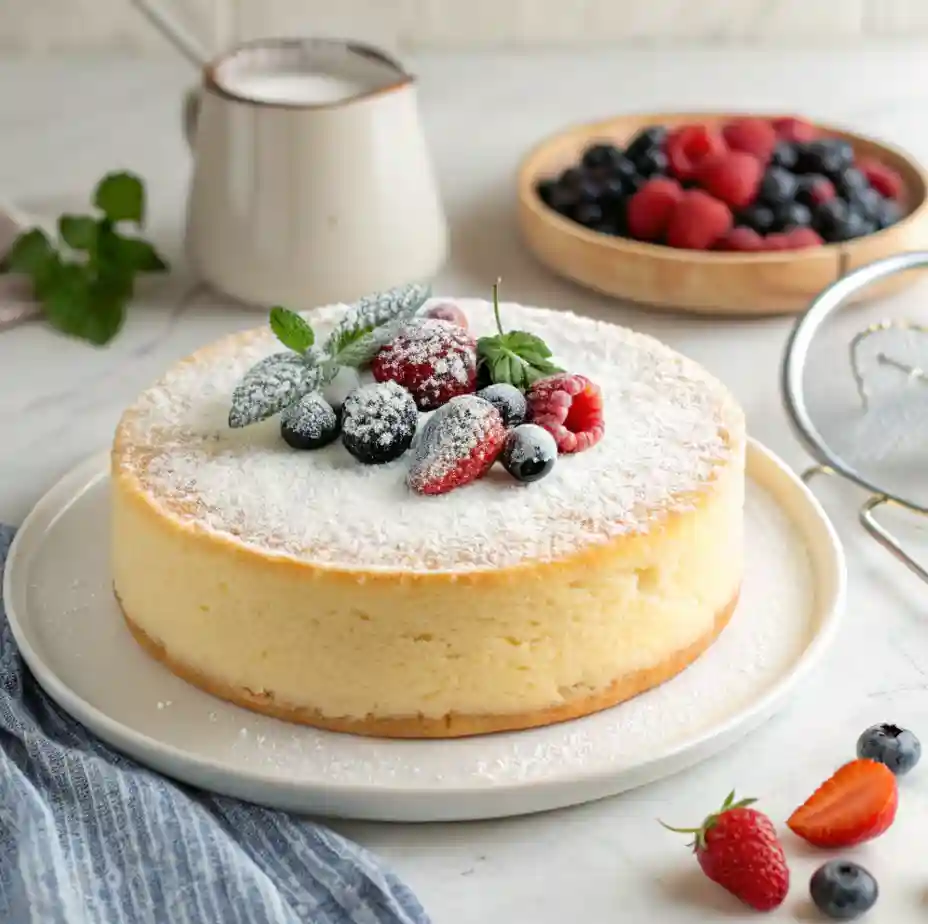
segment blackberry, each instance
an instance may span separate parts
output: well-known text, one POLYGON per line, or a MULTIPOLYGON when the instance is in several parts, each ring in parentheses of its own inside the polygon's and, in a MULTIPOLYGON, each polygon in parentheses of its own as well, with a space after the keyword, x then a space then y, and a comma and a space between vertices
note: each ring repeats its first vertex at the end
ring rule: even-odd
POLYGON ((281 413, 280 424, 282 438, 294 449, 309 450, 321 448, 333 442, 338 437, 339 427, 336 411, 317 393, 310 393, 288 407, 281 413))
POLYGON ((585 201, 578 204, 572 212, 572 216, 576 222, 588 228, 600 223, 603 219, 603 210, 600 204, 595 201, 585 201))
POLYGON ((527 405, 524 395, 518 388, 506 383, 500 383, 491 385, 477 392, 477 396, 490 403, 498 410, 506 427, 516 427, 524 422, 527 412, 527 405))
POLYGON ((410 446, 416 431, 418 416, 415 403, 411 394, 395 382, 386 381, 363 386, 351 393, 345 401, 342 414, 342 439, 345 449, 361 462, 367 464, 379 464, 389 462, 401 456, 410 446))
POLYGON ((508 434, 500 456, 500 460, 505 469, 517 480, 526 483, 537 481, 549 474, 556 462, 558 453, 556 441, 548 431, 534 424, 524 424, 514 428, 508 434))
POLYGON ((623 158, 622 152, 614 145, 610 143, 597 143, 587 148, 582 155, 581 163, 584 168, 591 169, 601 169, 608 172, 612 170, 617 162, 623 158))
POLYGON ((663 175, 667 173, 669 166, 669 161, 666 153, 661 148, 652 148, 637 156, 633 161, 638 173, 645 178, 650 178, 657 175, 663 175))
POLYGON ((667 137, 667 129, 662 126, 649 126, 639 131, 627 145, 625 153, 626 157, 632 161, 636 161, 642 155, 656 149, 661 150, 667 137))

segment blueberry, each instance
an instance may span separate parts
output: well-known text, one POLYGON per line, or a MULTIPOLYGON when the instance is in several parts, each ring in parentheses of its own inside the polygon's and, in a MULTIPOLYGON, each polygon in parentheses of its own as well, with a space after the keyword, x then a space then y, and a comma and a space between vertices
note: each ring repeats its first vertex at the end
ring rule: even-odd
POLYGON ((335 440, 339 432, 337 415, 331 406, 317 393, 310 393, 288 407, 281 413, 280 422, 281 434, 286 443, 295 449, 306 450, 316 449, 326 446, 335 440))
POLYGON ((849 144, 838 139, 827 139, 805 143, 799 147, 797 164, 795 168, 797 173, 818 173, 833 177, 852 165, 854 160, 854 153, 849 144))
POLYGON ((346 449, 361 462, 367 464, 379 464, 391 461, 402 455, 410 446, 416 431, 418 416, 415 403, 410 393, 393 381, 365 385, 352 392, 345 401, 342 414, 342 440, 346 449))
POLYGON ((581 163, 584 168, 591 169, 604 169, 611 172, 618 160, 623 158, 622 152, 612 143, 597 143, 587 148, 582 155, 581 163))
POLYGON ((878 222, 883 198, 877 190, 868 186, 854 191, 846 197, 852 210, 859 212, 866 220, 874 223, 878 222))
POLYGON ((507 436, 500 458, 504 467, 516 480, 526 483, 537 481, 549 474, 553 468, 557 458, 557 447, 553 436, 541 427, 534 424, 523 424, 511 430, 507 436))
POLYGON ((548 191, 546 202, 552 209, 562 214, 569 215, 572 210, 580 202, 579 188, 564 184, 558 180, 548 191))
POLYGON ((919 739, 910 731, 891 724, 882 724, 867 729, 860 737, 857 743, 857 756, 877 761, 884 764, 898 776, 906 775, 919 761, 921 754, 921 745, 919 739))
POLYGON ((774 229, 775 221, 775 216, 773 210, 767 206, 760 204, 751 205, 739 214, 739 223, 745 225, 763 235, 769 233, 774 229))
POLYGON ((849 239, 841 236, 841 232, 847 223, 850 211, 846 202, 841 199, 836 198, 816 206, 813 212, 813 228, 828 242, 849 239))
POLYGON ((629 193, 636 191, 643 181, 634 162, 626 156, 622 156, 613 166, 612 173, 612 177, 621 182, 625 191, 629 193))
POLYGON ((823 175, 817 174, 810 174, 799 177, 795 197, 796 201, 810 208, 814 208, 824 196, 826 191, 828 196, 833 196, 829 179, 823 175))
POLYGON ((477 396, 494 405, 501 414, 505 427, 516 427, 524 422, 527 412, 527 405, 524 395, 518 388, 506 383, 500 383, 491 385, 477 392, 477 396))
POLYGON ((876 903, 879 893, 877 881, 869 872, 857 864, 847 860, 834 860, 823 865, 814 873, 810 881, 810 894, 815 905, 824 915, 834 920, 853 920, 864 914, 876 903))
POLYGON ((665 152, 659 148, 652 148, 637 156, 633 161, 638 172, 642 177, 649 178, 653 176, 666 174, 669 167, 669 161, 665 152))
POLYGON ((865 218, 860 212, 847 208, 843 220, 838 220, 830 230, 819 232, 826 242, 839 242, 852 240, 873 233, 876 229, 876 225, 865 218))
POLYGON ((767 205, 775 206, 792 201, 797 191, 798 183, 796 176, 781 167, 770 167, 765 173, 758 191, 758 199, 767 205))
POLYGON ((877 228, 882 229, 886 228, 898 222, 902 217, 902 210, 898 203, 893 200, 883 198, 877 211, 876 219, 877 228))
POLYGON ((583 182, 586 177, 583 171, 577 167, 570 167, 563 171, 558 179, 558 184, 567 189, 579 187, 583 182))
POLYGON ((599 223, 603 220, 603 210, 601 205, 595 201, 582 201, 573 209, 572 216, 579 224, 590 227, 599 223))
POLYGON ((786 202, 774 208, 775 225, 775 230, 782 231, 792 228, 809 226, 812 222, 812 211, 806 206, 797 202, 786 202))
POLYGON ((869 187, 869 182, 861 171, 853 167, 849 167, 836 172, 832 173, 830 177, 839 195, 847 199, 851 197, 856 193, 869 187))
POLYGON ((793 143, 784 141, 780 141, 775 145, 771 158, 771 165, 786 169, 792 171, 796 167, 798 159, 799 153, 797 145, 793 143))
POLYGON ((642 155, 655 149, 661 150, 667 136, 667 129, 662 126, 650 126, 639 131, 627 145, 625 154, 630 160, 635 161, 642 155))

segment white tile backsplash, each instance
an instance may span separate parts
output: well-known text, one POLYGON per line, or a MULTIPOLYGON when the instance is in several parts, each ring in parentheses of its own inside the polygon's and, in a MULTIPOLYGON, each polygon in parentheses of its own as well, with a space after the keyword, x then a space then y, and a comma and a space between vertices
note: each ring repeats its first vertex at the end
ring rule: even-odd
MULTIPOLYGON (((211 50, 236 38, 298 34, 352 37, 394 48, 559 45, 628 41, 721 41, 835 43, 878 37, 928 37, 928 0, 161 0, 173 15, 211 50)), ((67 48, 133 48, 168 53, 168 46, 127 0, 0 0, 0 48, 42 52, 67 48)))

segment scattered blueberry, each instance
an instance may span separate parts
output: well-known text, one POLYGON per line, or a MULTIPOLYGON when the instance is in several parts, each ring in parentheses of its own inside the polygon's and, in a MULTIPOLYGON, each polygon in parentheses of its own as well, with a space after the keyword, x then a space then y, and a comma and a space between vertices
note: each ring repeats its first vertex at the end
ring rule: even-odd
POLYGON ((812 222, 812 212, 808 207, 798 202, 793 201, 781 204, 774 209, 775 223, 775 230, 784 231, 792 228, 809 226, 812 222))
POLYGON ((775 223, 775 216, 773 211, 770 207, 760 204, 755 204, 745 209, 739 216, 739 222, 756 231, 761 235, 765 235, 773 231, 775 223))
POLYGON ((877 881, 867 870, 855 863, 844 860, 834 860, 823 865, 814 873, 810 881, 810 894, 815 905, 824 915, 834 920, 853 920, 864 914, 876 903, 879 893, 877 881))
POLYGON ((546 430, 534 424, 522 424, 511 430, 507 436, 500 458, 504 467, 516 480, 526 483, 537 481, 549 474, 553 468, 557 458, 557 445, 552 435, 546 430))
POLYGON ((791 142, 781 141, 774 148, 771 158, 771 165, 783 168, 791 171, 794 170, 797 164, 799 154, 797 145, 791 142))
POLYGON ((281 413, 280 424, 282 438, 294 449, 307 450, 317 449, 326 446, 335 440, 339 432, 337 415, 331 406, 317 393, 310 393, 288 407, 281 413))
POLYGON ((771 167, 765 172, 758 191, 758 198, 764 203, 772 206, 776 206, 792 201, 797 191, 798 183, 796 176, 783 168, 777 167, 771 167))
POLYGON ((524 395, 518 388, 506 383, 500 383, 491 385, 477 392, 477 396, 487 401, 495 406, 502 417, 504 425, 508 428, 515 427, 523 423, 527 413, 527 405, 524 395))
POLYGON ((910 731, 891 724, 882 724, 867 729, 860 737, 857 743, 857 756, 877 761, 884 764, 898 776, 907 774, 919 761, 921 754, 921 745, 919 739, 910 731))
POLYGON ((589 147, 584 151, 581 161, 582 167, 590 169, 603 169, 610 172, 619 160, 624 158, 622 152, 614 145, 610 143, 598 143, 589 147))
POLYGON ((350 394, 345 401, 342 413, 342 440, 346 449, 361 462, 367 464, 379 464, 391 461, 402 455, 410 446, 416 431, 418 416, 416 406, 411 394, 395 382, 387 381, 362 386, 350 394))
POLYGON ((626 148, 626 157, 632 161, 636 161, 640 156, 653 150, 662 148, 667 136, 667 129, 662 126, 649 126, 638 132, 629 143, 626 148))

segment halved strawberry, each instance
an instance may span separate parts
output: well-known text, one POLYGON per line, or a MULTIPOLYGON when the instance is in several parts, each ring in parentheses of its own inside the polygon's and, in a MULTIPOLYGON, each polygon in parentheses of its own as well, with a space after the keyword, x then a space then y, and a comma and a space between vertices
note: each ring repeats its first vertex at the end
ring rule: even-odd
POLYGON ((868 759, 858 759, 843 766, 814 792, 812 796, 789 817, 787 824, 794 833, 815 846, 827 848, 845 848, 876 838, 887 830, 894 820, 898 804, 898 792, 895 775, 884 765, 868 759))

